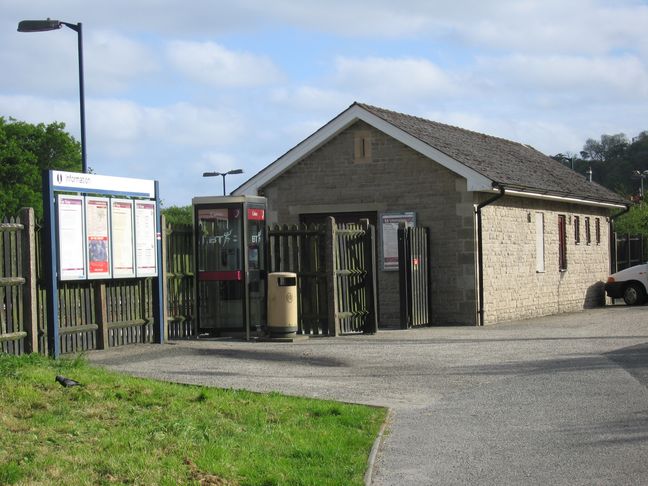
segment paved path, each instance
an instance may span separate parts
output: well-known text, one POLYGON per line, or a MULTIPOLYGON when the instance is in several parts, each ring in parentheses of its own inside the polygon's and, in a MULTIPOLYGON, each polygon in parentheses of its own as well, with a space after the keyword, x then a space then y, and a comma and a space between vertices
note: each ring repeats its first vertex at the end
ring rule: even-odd
POLYGON ((375 336, 310 339, 304 342, 288 344, 217 340, 185 341, 164 345, 145 345, 91 353, 90 361, 137 375, 173 381, 262 391, 277 390, 285 393, 388 406, 393 409, 393 420, 378 457, 373 479, 375 485, 477 484, 484 485, 521 484, 648 484, 648 307, 634 308, 619 306, 479 328, 447 327, 405 331, 384 331, 375 336))

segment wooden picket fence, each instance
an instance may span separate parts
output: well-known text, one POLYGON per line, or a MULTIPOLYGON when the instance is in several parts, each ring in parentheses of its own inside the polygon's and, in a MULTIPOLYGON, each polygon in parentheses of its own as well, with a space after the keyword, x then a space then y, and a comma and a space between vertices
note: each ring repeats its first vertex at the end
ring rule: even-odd
POLYGON ((197 323, 195 318, 194 279, 193 270, 194 266, 193 225, 176 225, 165 225, 165 235, 163 252, 165 256, 165 264, 166 268, 165 275, 167 280, 166 291, 167 309, 166 319, 168 331, 168 339, 192 337, 198 335, 197 323))
POLYGON ((295 272, 298 277, 298 330, 299 334, 318 335, 326 335, 330 334, 329 325, 329 310, 327 294, 326 249, 325 243, 326 233, 324 227, 316 225, 276 225, 268 227, 268 258, 269 272, 295 272))
POLYGON ((268 230, 268 259, 270 272, 293 272, 297 274, 298 284, 298 333, 312 335, 328 335, 372 333, 377 331, 377 313, 375 259, 375 230, 366 220, 361 224, 337 225, 333 217, 328 217, 326 225, 273 225, 268 230))
MULTIPOLYGON (((325 226, 275 226, 268 228, 268 253, 269 271, 291 271, 298 274, 299 288, 299 333, 312 335, 331 335, 376 332, 377 328, 376 282, 374 245, 375 229, 366 221, 360 225, 337 225, 331 217, 325 226)), ((96 280, 60 282, 58 291, 59 305, 59 345, 62 354, 67 354, 153 341, 153 278, 96 280)), ((19 216, 7 219, 0 224, 0 351, 17 355, 30 352, 48 353, 45 286, 41 229, 35 222, 33 210, 25 208, 19 216)), ((193 230, 191 225, 164 225, 162 274, 165 278, 165 340, 197 336, 199 331, 195 317, 194 254, 193 230)))
POLYGON ((24 309, 23 305, 25 280, 23 276, 22 239, 24 231, 24 226, 21 222, 20 217, 5 218, 0 224, 0 351, 16 355, 23 354, 26 350, 25 339, 28 335, 24 325, 24 309))
MULTIPOLYGON (((153 342, 153 278, 95 281, 60 282, 58 292, 60 349, 62 354, 75 353, 129 344, 153 342)), ((29 352, 48 353, 46 306, 41 228, 35 222, 33 210, 26 208, 19 216, 7 218, 0 223, 0 352, 19 355, 29 352)), ((192 230, 190 225, 165 225, 165 237, 163 241, 163 259, 165 267, 168 333, 167 338, 194 337, 197 333, 193 310, 193 261, 192 230)))
POLYGON ((330 218, 332 241, 335 248, 331 272, 334 278, 332 293, 335 297, 334 307, 336 333, 346 334, 363 333, 376 333, 378 328, 377 311, 377 299, 375 259, 375 230, 366 219, 360 224, 345 224, 335 225, 333 218, 330 218))

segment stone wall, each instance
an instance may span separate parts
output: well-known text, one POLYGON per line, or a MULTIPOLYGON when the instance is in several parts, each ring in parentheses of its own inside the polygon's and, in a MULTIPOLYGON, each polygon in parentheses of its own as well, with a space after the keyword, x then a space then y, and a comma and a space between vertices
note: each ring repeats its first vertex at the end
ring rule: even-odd
MULTIPOLYGON (((436 324, 475 324, 476 313, 473 196, 467 192, 465 180, 397 141, 363 122, 357 122, 320 147, 259 191, 268 198, 268 222, 297 223, 300 214, 371 211, 378 213, 396 211, 416 211, 418 225, 429 227, 431 235, 432 289, 433 319, 436 324)), ((397 325, 399 318, 398 272, 386 272, 378 270, 380 324, 385 325, 397 325)), ((377 228, 378 254, 382 245, 379 228, 377 228)))
POLYGON ((482 210, 484 266, 484 284, 485 324, 579 310, 604 303, 603 284, 609 273, 609 211, 603 208, 506 196, 482 210), (541 212, 544 218, 544 272, 537 271, 536 222, 541 212), (559 215, 566 215, 567 270, 559 270, 559 215), (580 221, 580 243, 575 242, 575 228, 576 216, 580 221), (585 222, 588 217, 590 221, 591 242, 587 245, 585 222), (596 237, 596 218, 600 221, 600 242, 596 237))

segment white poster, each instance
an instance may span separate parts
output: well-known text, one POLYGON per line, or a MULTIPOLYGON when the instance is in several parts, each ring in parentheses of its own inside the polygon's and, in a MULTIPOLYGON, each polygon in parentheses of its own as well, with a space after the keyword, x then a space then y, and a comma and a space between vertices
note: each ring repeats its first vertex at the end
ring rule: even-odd
POLYGON ((383 271, 396 271, 399 269, 398 254, 398 228, 400 223, 404 222, 407 227, 414 227, 416 224, 416 212, 400 212, 398 213, 385 213, 381 215, 382 258, 382 267, 383 271))
POLYGON ((135 264, 135 252, 133 222, 133 201, 124 199, 111 199, 111 224, 112 262, 112 272, 114 278, 122 278, 135 277, 136 273, 135 264))
POLYGON ((109 202, 107 198, 87 196, 85 200, 86 244, 87 258, 88 266, 87 270, 89 279, 102 278, 111 278, 110 259, 109 220, 109 212, 108 208, 109 202))
POLYGON ((137 276, 142 277, 157 276, 157 254, 156 215, 156 203, 153 201, 135 201, 135 230, 136 252, 136 260, 137 276))
POLYGON ((76 280, 85 279, 86 275, 86 271, 84 241, 84 198, 81 196, 58 195, 57 200, 59 259, 59 280, 76 280))

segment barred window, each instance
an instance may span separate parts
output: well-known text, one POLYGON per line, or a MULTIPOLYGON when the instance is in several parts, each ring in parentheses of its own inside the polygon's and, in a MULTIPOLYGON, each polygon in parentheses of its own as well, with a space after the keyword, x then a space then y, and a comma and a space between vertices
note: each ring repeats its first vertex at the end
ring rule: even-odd
POLYGON ((559 244, 559 271, 567 271, 567 255, 566 232, 566 219, 565 215, 558 215, 559 244))
POLYGON ((601 238, 601 231, 600 218, 595 218, 595 232, 596 244, 600 246, 601 238))

